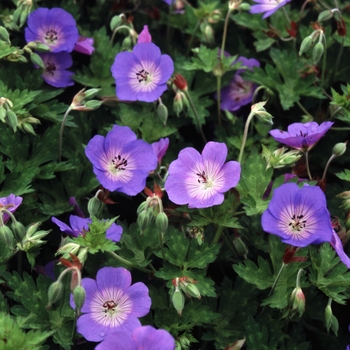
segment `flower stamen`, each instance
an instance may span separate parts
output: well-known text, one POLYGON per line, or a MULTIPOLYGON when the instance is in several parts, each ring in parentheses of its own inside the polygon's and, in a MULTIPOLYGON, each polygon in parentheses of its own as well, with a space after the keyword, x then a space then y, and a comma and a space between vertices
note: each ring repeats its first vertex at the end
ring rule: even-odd
POLYGON ((136 73, 136 78, 137 78, 139 83, 144 82, 142 81, 146 82, 150 81, 149 72, 147 72, 147 71, 143 69, 141 70, 140 71, 136 73))
POLYGON ((125 168, 128 164, 128 163, 127 159, 123 158, 119 155, 113 158, 115 159, 112 159, 112 162, 115 169, 121 170, 125 170, 127 168, 125 168))
POLYGON ((58 34, 55 30, 51 29, 47 31, 45 36, 45 40, 51 43, 51 44, 55 44, 58 39, 58 34))

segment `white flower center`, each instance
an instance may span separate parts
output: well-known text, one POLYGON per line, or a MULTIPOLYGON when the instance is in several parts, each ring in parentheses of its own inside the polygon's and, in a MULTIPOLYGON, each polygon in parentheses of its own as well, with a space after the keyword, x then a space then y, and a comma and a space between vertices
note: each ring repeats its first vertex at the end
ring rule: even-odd
POLYGON ((120 155, 116 156, 111 160, 111 162, 109 168, 110 172, 111 172, 114 174, 118 173, 118 172, 126 170, 126 168, 128 164, 128 160, 120 155))
POLYGON ((55 45, 58 39, 58 34, 55 30, 51 29, 47 31, 45 35, 45 40, 48 45, 55 45))
POLYGON ((300 215, 296 216, 295 214, 291 217, 290 221, 288 225, 292 232, 299 232, 304 229, 306 228, 306 224, 307 220, 302 220, 304 219, 304 215, 300 215))

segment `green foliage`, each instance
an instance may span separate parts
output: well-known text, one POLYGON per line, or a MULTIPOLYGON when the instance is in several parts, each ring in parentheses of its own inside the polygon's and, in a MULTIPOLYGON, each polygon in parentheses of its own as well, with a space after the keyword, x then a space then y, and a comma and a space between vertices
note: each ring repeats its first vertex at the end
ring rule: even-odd
POLYGON ((348 169, 344 169, 344 171, 339 173, 334 174, 339 178, 345 181, 346 181, 350 182, 350 170, 348 169))

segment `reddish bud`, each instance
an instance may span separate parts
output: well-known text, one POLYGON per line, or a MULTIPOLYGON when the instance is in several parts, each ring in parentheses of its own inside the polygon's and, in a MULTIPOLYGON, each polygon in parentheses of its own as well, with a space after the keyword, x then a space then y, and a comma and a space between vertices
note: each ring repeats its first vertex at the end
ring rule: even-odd
POLYGON ((340 21, 336 21, 337 27, 337 32, 339 36, 346 36, 346 25, 343 19, 342 17, 340 21))
POLYGON ((286 28, 287 31, 291 37, 296 38, 298 31, 298 27, 297 22, 296 24, 293 20, 290 24, 291 25, 290 29, 286 28))
POLYGON ((174 79, 173 82, 178 89, 183 90, 187 90, 187 82, 186 80, 181 74, 177 73, 176 74, 174 79))

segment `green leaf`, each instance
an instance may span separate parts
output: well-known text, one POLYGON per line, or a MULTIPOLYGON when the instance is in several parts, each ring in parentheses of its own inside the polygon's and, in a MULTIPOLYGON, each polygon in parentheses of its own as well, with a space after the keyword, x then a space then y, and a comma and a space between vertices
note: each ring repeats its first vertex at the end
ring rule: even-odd
POLYGON ((347 181, 349 181, 350 183, 350 170, 346 169, 343 170, 345 171, 338 173, 335 174, 335 175, 342 180, 347 181))
POLYGON ((269 334, 268 329, 265 325, 261 325, 255 322, 254 318, 250 316, 246 325, 246 345, 249 350, 277 350, 277 343, 276 339, 272 339, 269 343, 269 334))
POLYGON ((210 49, 205 46, 201 45, 199 48, 193 49, 191 50, 197 55, 193 57, 191 57, 192 62, 185 62, 182 68, 186 70, 203 70, 208 73, 208 72, 212 72, 219 62, 218 52, 218 48, 212 49, 210 49))

